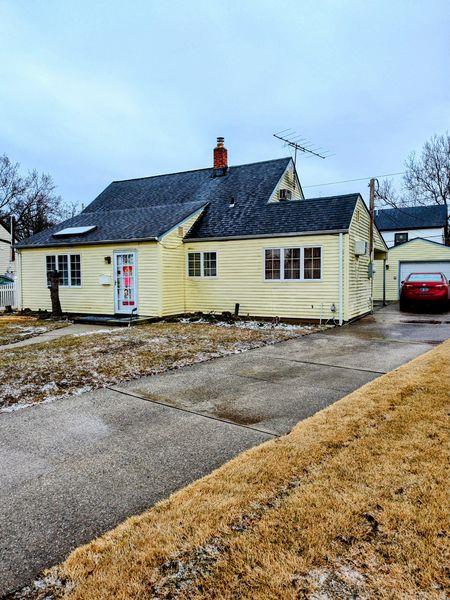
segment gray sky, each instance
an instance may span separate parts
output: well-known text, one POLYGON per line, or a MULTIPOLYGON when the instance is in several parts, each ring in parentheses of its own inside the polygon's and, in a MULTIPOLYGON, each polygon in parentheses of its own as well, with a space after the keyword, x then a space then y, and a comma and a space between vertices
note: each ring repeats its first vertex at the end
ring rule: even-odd
POLYGON ((0 0, 0 151, 26 166, 51 173, 64 200, 88 204, 110 181, 210 166, 215 137, 224 135, 232 165, 285 156, 287 152, 271 133, 290 127, 336 155, 326 160, 307 158, 299 160, 298 169, 307 196, 360 191, 366 196, 366 182, 308 188, 314 184, 401 171, 408 152, 420 148, 428 136, 446 131, 450 121, 450 10, 448 1, 274 1, 229 1, 59 0, 0 0))

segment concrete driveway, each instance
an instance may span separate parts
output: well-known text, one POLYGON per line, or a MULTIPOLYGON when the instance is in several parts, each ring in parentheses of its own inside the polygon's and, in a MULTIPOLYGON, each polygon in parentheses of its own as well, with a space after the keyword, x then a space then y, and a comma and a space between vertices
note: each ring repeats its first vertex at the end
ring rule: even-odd
POLYGON ((211 471, 241 451, 289 431, 293 425, 369 381, 426 351, 450 336, 450 317, 446 315, 400 315, 395 304, 349 326, 223 358, 104 390, 64 399, 0 416, 0 595, 26 584, 44 568, 62 560, 72 549, 109 529, 130 515, 138 513, 188 483, 211 471))

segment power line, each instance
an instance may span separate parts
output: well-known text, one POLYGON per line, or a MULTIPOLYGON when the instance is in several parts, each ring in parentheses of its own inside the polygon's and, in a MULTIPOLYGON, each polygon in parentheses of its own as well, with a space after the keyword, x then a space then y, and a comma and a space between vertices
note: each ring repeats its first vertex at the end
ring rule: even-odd
MULTIPOLYGON (((316 184, 304 186, 301 186, 304 188, 319 187, 344 183, 362 181, 366 181, 371 179, 371 177, 362 177, 364 178, 359 178, 339 181, 323 183, 321 184, 316 184)), ((398 175, 402 175, 406 172, 399 172, 395 173, 391 173, 382 175, 377 175, 373 177, 386 177, 398 175)))

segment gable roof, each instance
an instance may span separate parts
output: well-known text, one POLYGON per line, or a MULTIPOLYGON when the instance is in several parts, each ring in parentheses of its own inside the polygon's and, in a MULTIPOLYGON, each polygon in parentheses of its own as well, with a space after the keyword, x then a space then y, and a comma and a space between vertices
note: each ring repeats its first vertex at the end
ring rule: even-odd
POLYGON ((218 205, 228 204, 231 197, 238 201, 251 197, 261 198, 263 202, 267 201, 279 180, 292 159, 287 158, 229 167, 226 175, 221 177, 214 177, 212 168, 113 182, 89 205, 85 208, 84 212, 92 212, 125 208, 138 208, 159 205, 190 202, 214 203, 218 205))
POLYGON ((346 231, 349 226, 359 194, 351 194, 297 201, 268 202, 272 194, 292 160, 288 157, 280 159, 229 167, 226 176, 214 177, 212 168, 122 181, 112 182, 81 214, 36 235, 21 243, 18 247, 59 246, 139 240, 154 240, 196 211, 205 208, 202 214, 187 235, 186 240, 249 237, 259 237, 291 234, 346 231), (52 235, 66 227, 95 226, 94 230, 82 235, 59 239, 52 235), (234 205, 230 206, 231 198, 234 205))
POLYGON ((202 218, 196 222, 187 237, 188 241, 196 239, 258 237, 293 234, 298 233, 312 233, 332 231, 344 231, 348 229, 359 194, 351 194, 340 196, 334 196, 297 201, 289 201, 269 203, 260 200, 241 204, 237 201, 234 207, 225 206, 218 212, 213 205, 208 205, 202 218), (255 211, 255 204, 259 205, 255 211))
POLYGON ((375 223, 380 231, 408 229, 435 228, 440 228, 445 226, 447 215, 446 207, 443 205, 432 205, 428 206, 416 206, 376 210, 375 223))
POLYGON ((136 209, 124 209, 105 211, 99 211, 94 213, 84 212, 76 216, 37 234, 22 243, 17 247, 36 247, 43 246, 47 247, 94 244, 98 243, 155 240, 205 206, 203 202, 192 202, 178 205, 165 205, 153 206, 136 209), (63 238, 54 237, 53 234, 67 227, 79 227, 82 226, 95 226, 95 229, 85 234, 63 238))
POLYGON ((437 245, 443 249, 447 249, 450 253, 450 246, 446 246, 446 245, 440 242, 436 242, 436 241, 425 238, 420 237, 416 237, 409 240, 408 241, 389 248, 389 254, 398 250, 400 250, 409 244, 420 243, 430 244, 437 245))

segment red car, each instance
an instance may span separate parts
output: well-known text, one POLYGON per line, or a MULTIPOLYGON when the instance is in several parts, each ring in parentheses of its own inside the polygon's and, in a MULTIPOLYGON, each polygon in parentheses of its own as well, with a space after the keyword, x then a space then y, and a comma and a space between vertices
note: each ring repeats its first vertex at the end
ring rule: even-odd
POLYGON ((437 273, 412 273, 402 283, 400 295, 400 311, 407 310, 414 305, 432 305, 442 310, 447 310, 449 306, 450 296, 450 286, 448 281, 444 274, 436 272, 437 273))

